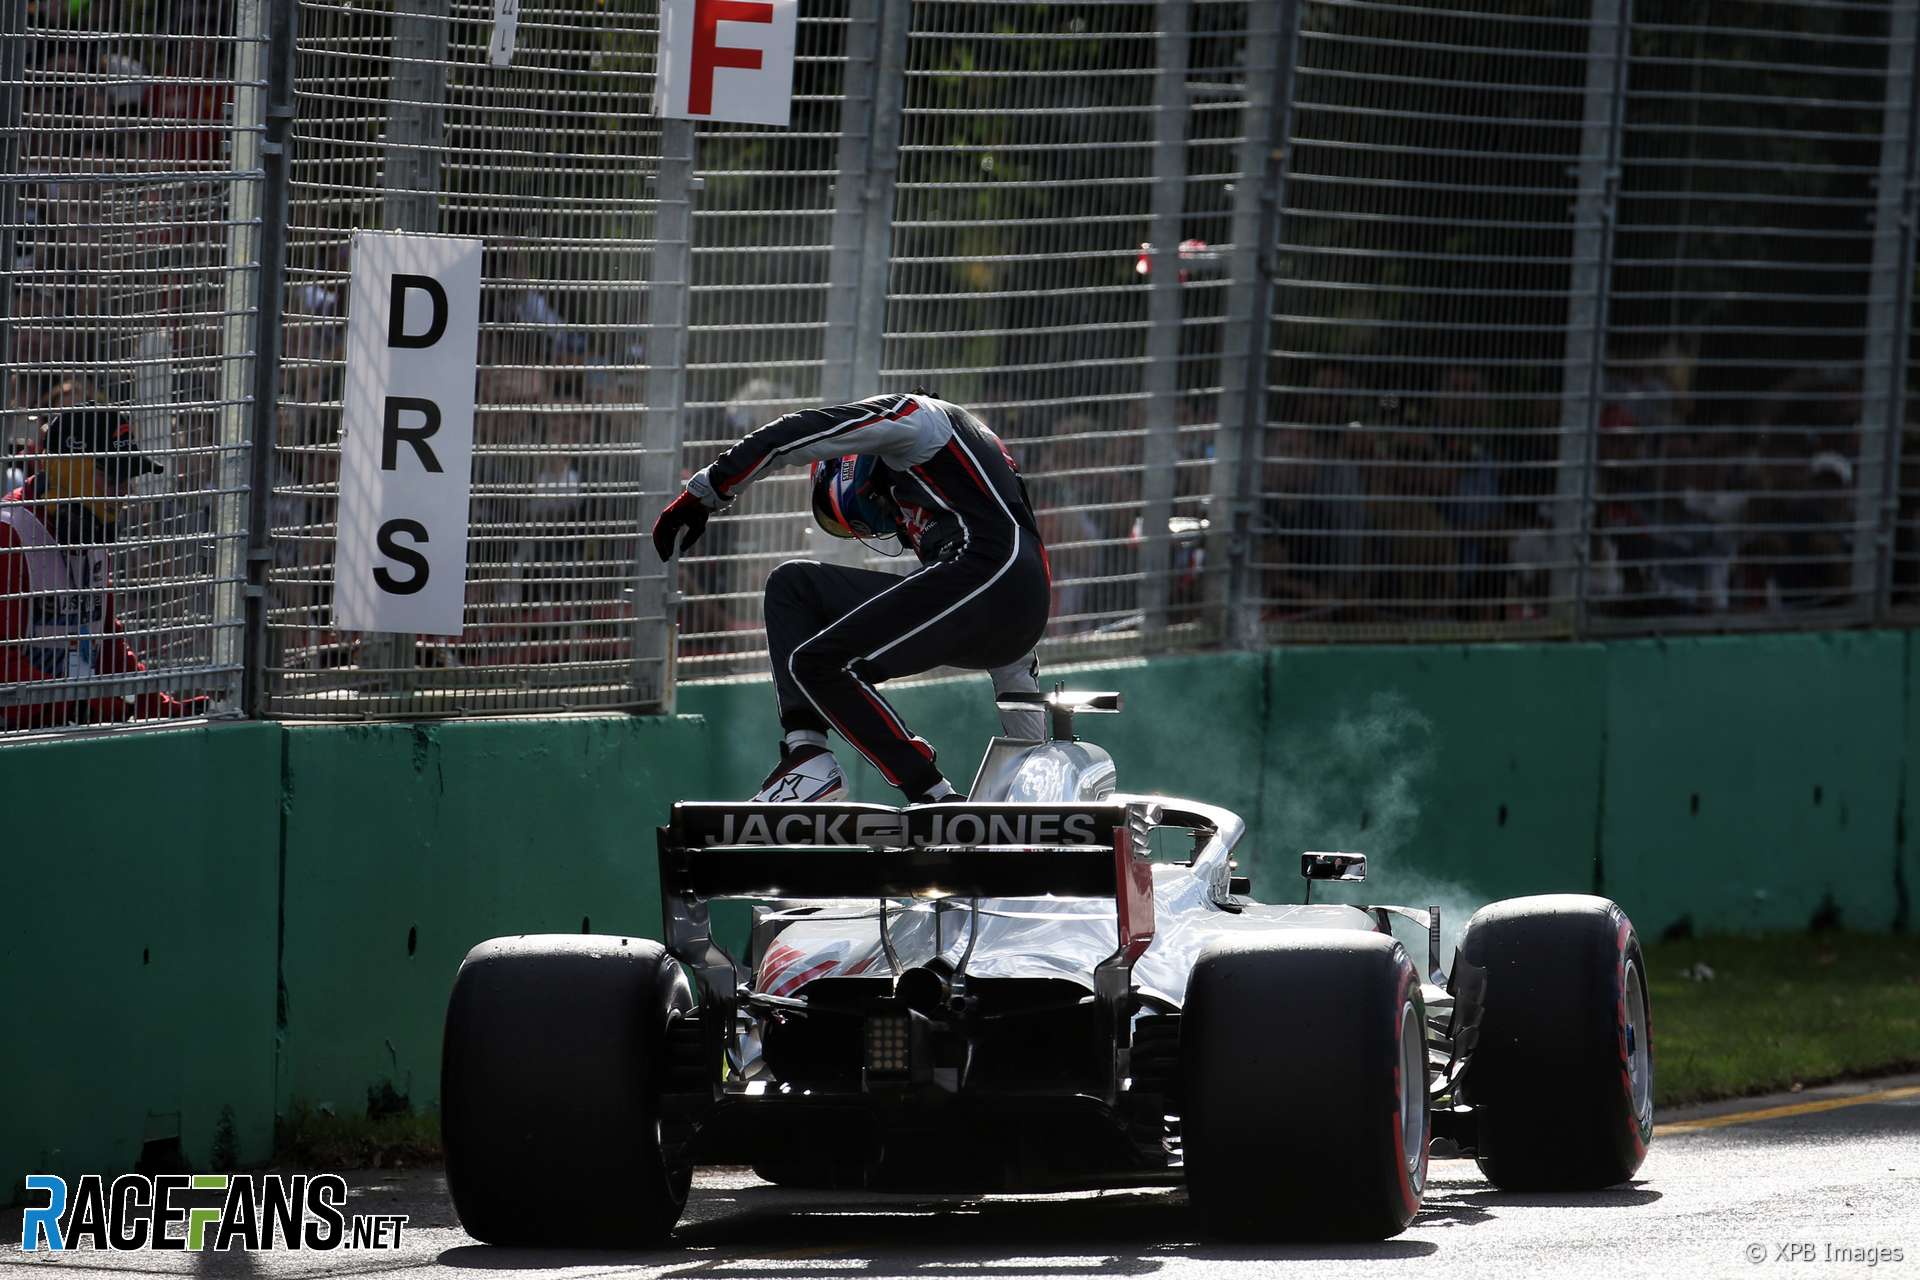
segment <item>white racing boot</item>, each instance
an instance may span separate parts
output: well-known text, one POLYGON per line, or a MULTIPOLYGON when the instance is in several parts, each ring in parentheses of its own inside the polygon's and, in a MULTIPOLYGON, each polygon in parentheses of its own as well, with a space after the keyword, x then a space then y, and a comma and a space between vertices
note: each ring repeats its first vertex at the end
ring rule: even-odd
POLYGON ((805 745, 789 748, 783 745, 781 761, 765 780, 751 802, 790 804, 819 803, 841 800, 847 792, 844 772, 831 751, 823 746, 805 745))

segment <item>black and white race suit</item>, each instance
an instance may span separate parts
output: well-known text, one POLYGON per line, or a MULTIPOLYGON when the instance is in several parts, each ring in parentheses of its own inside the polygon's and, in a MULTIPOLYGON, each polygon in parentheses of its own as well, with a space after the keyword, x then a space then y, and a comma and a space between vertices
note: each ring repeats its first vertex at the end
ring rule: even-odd
POLYGON ((755 431, 689 480, 688 489, 710 507, 722 506, 765 469, 857 454, 874 456, 882 465, 878 478, 898 514, 899 533, 923 564, 907 577, 811 561, 787 561, 770 574, 764 601, 769 647, 784 729, 837 730, 894 786, 919 796, 941 777, 931 745, 910 731, 876 687, 886 680, 945 666, 994 671, 996 690, 1037 690, 1032 654, 1047 622, 1051 572, 1035 518, 1013 461, 998 438, 963 407, 925 395, 881 395, 852 404, 793 412, 755 431))

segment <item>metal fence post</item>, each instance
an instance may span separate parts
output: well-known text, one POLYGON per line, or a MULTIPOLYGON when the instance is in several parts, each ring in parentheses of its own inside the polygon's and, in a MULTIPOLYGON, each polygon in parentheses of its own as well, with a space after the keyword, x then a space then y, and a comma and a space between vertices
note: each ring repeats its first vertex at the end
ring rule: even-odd
POLYGON ((911 0, 882 0, 875 77, 871 152, 867 168, 859 284, 859 340, 855 350, 852 371, 856 395, 876 392, 885 334, 898 160, 906 95, 905 77, 911 22, 911 0))
MULTIPOLYGON (((0 361, 11 362, 13 354, 14 274, 13 265, 16 260, 17 227, 21 224, 20 189, 25 176, 21 162, 28 16, 28 0, 0 0, 0 95, 0 170, 0 361)), ((0 442, 8 438, 14 428, 13 378, 0 379, 0 442)))
MULTIPOLYGON (((646 408, 642 420, 641 492, 662 502, 679 488, 680 458, 685 426, 693 194, 695 187, 695 131, 690 120, 668 118, 662 121, 661 152, 655 184, 656 205, 652 270, 646 286, 650 307, 647 340, 646 408)), ((643 697, 651 692, 663 713, 674 710, 678 593, 670 576, 678 565, 650 574, 651 542, 640 537, 635 582, 634 688, 643 697), (647 666, 657 658, 658 670, 650 675, 647 666)))
POLYGON ((246 564, 243 710, 250 717, 260 718, 270 711, 266 674, 269 661, 267 623, 270 606, 269 573, 273 560, 271 501, 276 449, 287 246, 290 138, 295 113, 294 96, 298 0, 266 0, 267 45, 260 163, 263 175, 259 201, 258 267, 253 284, 254 363, 249 423, 249 500, 246 507, 246 564))
POLYGON ((1258 595, 1252 572, 1257 484, 1267 421, 1275 246, 1284 191, 1300 17, 1300 0, 1250 4, 1245 67, 1246 103, 1232 223, 1230 279, 1222 341, 1220 414, 1212 471, 1209 533, 1206 545, 1207 572, 1207 615, 1223 644, 1247 648, 1260 644, 1258 595))
MULTIPOLYGON (((884 334, 906 51, 912 0, 851 0, 839 143, 821 400, 842 404, 876 392, 884 334)), ((819 558, 853 566, 864 564, 866 551, 859 543, 825 539, 811 550, 819 558)))
POLYGON ((260 168, 265 125, 266 74, 269 66, 267 0, 240 0, 235 12, 234 93, 226 242, 226 275, 220 373, 219 476, 214 510, 216 542, 213 665, 240 673, 227 677, 226 710, 244 701, 246 633, 244 591, 250 526, 251 450, 255 443, 254 422, 259 405, 254 402, 247 356, 257 354, 259 326, 269 322, 269 310, 259 304, 260 192, 252 177, 260 168))
POLYGON ((855 353, 859 345, 860 256, 864 238, 867 174, 871 153, 874 121, 875 65, 882 18, 882 0, 850 0, 834 195, 835 199, 820 399, 841 404, 857 398, 854 375, 855 353))
POLYGON ((1183 302, 1180 253, 1186 198, 1190 21, 1187 3, 1159 5, 1161 28, 1157 42, 1156 113, 1146 380, 1147 413, 1144 461, 1141 555, 1142 642, 1148 652, 1165 648, 1170 584, 1170 543, 1168 538, 1179 448, 1180 350, 1183 326, 1183 302))
POLYGON ((908 36, 911 22, 911 0, 851 0, 843 97, 824 354, 822 399, 845 402, 875 392, 883 343, 908 36))
POLYGON ((1554 512, 1552 598, 1565 612, 1572 634, 1585 634, 1600 406, 1604 391, 1605 354, 1624 112, 1626 66, 1631 30, 1631 0, 1593 0, 1581 148, 1572 224, 1574 230, 1554 512))
MULTIPOLYGON (((384 174, 383 225, 385 230, 433 233, 440 229, 440 195, 449 37, 447 0, 396 0, 392 23, 391 74, 384 174)), ((382 686, 395 693, 410 693, 415 686, 415 637, 404 632, 367 637, 363 643, 364 662, 383 675, 382 686)))
POLYGON ((1889 14, 1888 61, 1870 276, 1862 403, 1860 474, 1857 488, 1852 589, 1878 621, 1889 610, 1899 510, 1899 461, 1904 429, 1915 257, 1917 167, 1914 132, 1920 64, 1916 0, 1896 0, 1889 14))

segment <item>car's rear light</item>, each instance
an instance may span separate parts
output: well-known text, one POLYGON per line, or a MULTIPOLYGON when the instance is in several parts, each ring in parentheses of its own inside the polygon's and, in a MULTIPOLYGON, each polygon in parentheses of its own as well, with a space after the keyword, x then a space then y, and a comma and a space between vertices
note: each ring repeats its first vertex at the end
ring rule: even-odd
POLYGON ((867 1018, 865 1025, 865 1066, 868 1073, 876 1075, 907 1075, 910 1065, 909 1040, 909 1018, 904 1015, 885 1015, 867 1018))

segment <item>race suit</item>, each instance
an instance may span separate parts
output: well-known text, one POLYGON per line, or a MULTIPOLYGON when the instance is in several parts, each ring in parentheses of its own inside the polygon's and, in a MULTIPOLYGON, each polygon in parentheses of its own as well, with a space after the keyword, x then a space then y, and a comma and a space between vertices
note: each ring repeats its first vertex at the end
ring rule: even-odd
POLYGON ((897 511, 900 534, 923 564, 907 577, 810 561, 792 561, 775 568, 766 587, 765 617, 782 725, 787 730, 837 731, 893 785, 917 796, 941 779, 932 746, 908 729, 875 686, 887 680, 948 666, 995 672, 996 689, 1036 689, 1031 656, 1048 620, 1051 569, 1017 468, 997 437, 964 408, 927 395, 878 395, 854 404, 793 412, 755 431, 692 478, 687 488, 709 506, 721 506, 764 469, 856 454, 871 455, 883 464, 878 479, 897 511))

